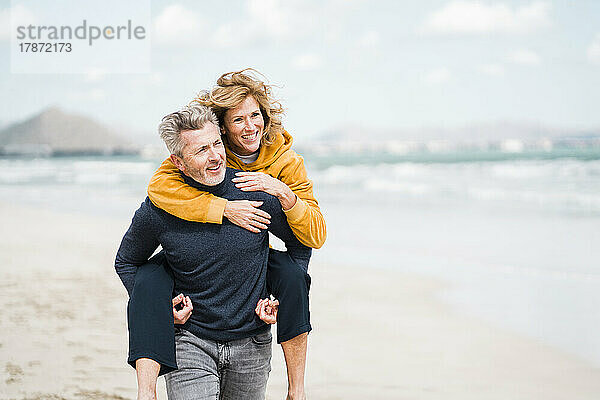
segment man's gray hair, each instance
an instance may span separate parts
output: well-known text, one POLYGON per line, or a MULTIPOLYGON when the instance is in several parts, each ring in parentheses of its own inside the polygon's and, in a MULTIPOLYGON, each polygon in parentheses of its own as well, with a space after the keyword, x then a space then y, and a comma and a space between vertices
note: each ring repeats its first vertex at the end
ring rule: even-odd
POLYGON ((209 107, 200 105, 189 105, 178 111, 165 116, 159 126, 159 132, 160 136, 165 143, 169 151, 173 154, 182 157, 182 152, 184 145, 180 135, 182 131, 202 129, 206 123, 212 123, 219 129, 219 122, 214 112, 209 107))

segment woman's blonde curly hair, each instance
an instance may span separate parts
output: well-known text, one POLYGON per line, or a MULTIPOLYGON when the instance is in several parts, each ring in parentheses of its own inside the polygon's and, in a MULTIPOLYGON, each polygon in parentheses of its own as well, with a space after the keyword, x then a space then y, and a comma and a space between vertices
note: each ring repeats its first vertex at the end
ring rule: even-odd
POLYGON ((236 107, 244 101, 248 96, 252 96, 258 103, 265 123, 261 144, 272 144, 277 134, 283 130, 281 116, 284 112, 280 102, 273 97, 271 85, 266 84, 258 77, 263 75, 251 68, 247 68, 240 71, 224 73, 217 81, 217 85, 211 91, 201 91, 191 104, 199 104, 210 107, 215 113, 219 121, 221 127, 224 128, 224 117, 226 111, 236 107))

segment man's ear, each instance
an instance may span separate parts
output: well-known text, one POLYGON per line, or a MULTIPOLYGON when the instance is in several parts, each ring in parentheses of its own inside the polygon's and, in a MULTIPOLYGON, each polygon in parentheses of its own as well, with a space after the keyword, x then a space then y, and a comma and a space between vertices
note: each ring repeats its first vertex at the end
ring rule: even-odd
POLYGON ((171 153, 170 158, 171 160, 176 167, 180 170, 185 173, 185 166, 182 159, 179 156, 172 154, 171 153))

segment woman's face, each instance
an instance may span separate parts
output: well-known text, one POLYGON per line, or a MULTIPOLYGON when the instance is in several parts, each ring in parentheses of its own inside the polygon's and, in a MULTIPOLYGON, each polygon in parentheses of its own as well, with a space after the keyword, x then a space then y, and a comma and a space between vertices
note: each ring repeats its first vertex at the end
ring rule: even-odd
POLYGON ((237 154, 242 155, 249 155, 255 152, 259 149, 264 127, 264 120, 257 101, 251 96, 249 96, 236 107, 226 111, 224 117, 224 128, 231 150, 237 154))

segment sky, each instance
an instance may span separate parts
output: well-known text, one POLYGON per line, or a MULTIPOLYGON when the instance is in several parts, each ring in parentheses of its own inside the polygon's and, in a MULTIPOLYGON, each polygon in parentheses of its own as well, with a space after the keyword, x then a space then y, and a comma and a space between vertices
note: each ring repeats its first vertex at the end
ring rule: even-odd
MULTIPOLYGON (((93 68, 83 73, 11 74, 9 43, 11 10, 22 21, 40 21, 49 9, 75 20, 83 18, 80 10, 72 10, 65 1, 47 2, 46 10, 30 1, 0 1, 0 87, 0 125, 23 119, 49 106, 58 106, 68 111, 86 114, 110 125, 125 126, 155 136, 159 119, 189 102, 198 91, 212 87, 221 73, 252 67, 263 73, 276 88, 276 93, 286 110, 284 125, 296 138, 308 138, 335 128, 356 126, 372 128, 375 136, 378 130, 427 127, 458 127, 474 123, 505 121, 527 122, 568 129, 600 129, 600 1, 432 1, 298 0, 180 1, 139 1, 138 5, 148 9, 150 60, 144 73, 112 73, 93 68)), ((124 17, 128 11, 117 5, 106 11, 124 17)))

